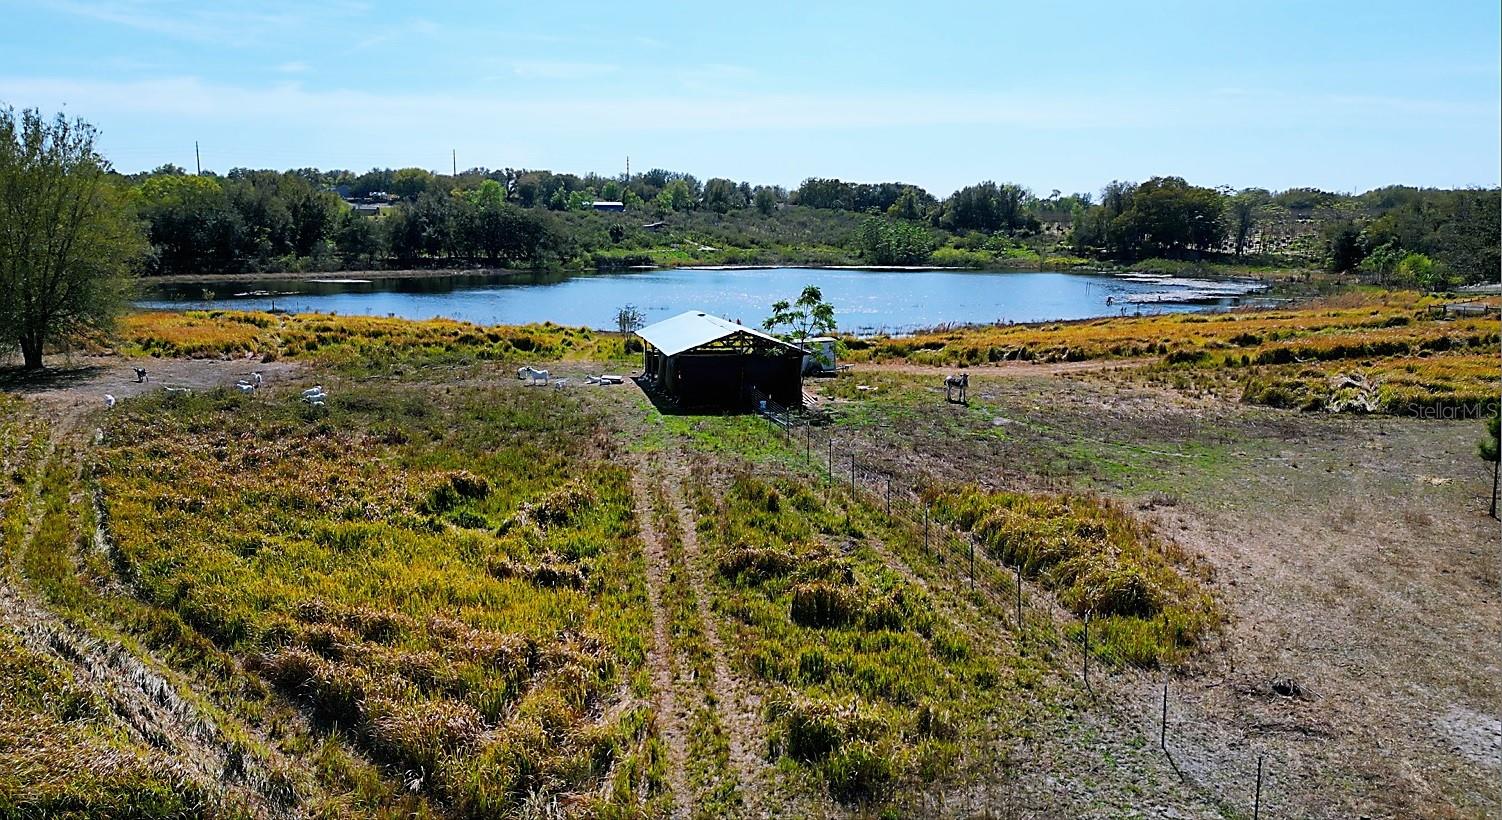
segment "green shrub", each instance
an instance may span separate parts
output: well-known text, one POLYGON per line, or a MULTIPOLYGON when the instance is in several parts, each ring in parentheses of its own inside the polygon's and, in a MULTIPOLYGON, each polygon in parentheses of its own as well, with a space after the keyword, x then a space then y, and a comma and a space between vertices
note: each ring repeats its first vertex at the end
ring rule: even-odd
POLYGON ((773 578, 784 576, 792 570, 796 563, 794 556, 788 551, 771 548, 760 548, 743 545, 739 545, 729 549, 717 564, 720 574, 733 580, 747 579, 752 583, 761 583, 773 578))
POLYGON ((822 581, 815 581, 798 585, 793 589, 790 614, 793 621, 801 625, 815 628, 840 626, 850 623, 861 609, 854 595, 845 589, 822 581))
POLYGON ((831 795, 843 803, 850 804, 880 799, 890 790, 897 776, 898 768, 893 761, 873 744, 857 740, 830 757, 823 767, 831 795))

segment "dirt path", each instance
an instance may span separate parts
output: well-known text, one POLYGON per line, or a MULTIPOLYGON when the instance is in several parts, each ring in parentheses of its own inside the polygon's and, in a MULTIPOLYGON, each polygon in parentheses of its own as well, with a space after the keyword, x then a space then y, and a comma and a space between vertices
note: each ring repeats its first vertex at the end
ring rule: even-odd
POLYGON ((645 471, 638 469, 632 484, 636 515, 645 550, 646 574, 646 592, 652 620, 653 643, 646 657, 652 677, 655 707, 668 757, 667 779, 672 792, 675 817, 686 817, 694 796, 688 785, 685 761, 689 738, 677 701, 677 666, 668 635, 668 617, 661 599, 668 572, 668 560, 662 538, 656 527, 651 500, 644 484, 646 478, 645 471))
POLYGON ((978 377, 1031 377, 1053 376, 1096 371, 1133 368, 1155 363, 1160 360, 1154 356, 1137 358, 1099 359, 1076 361, 1037 363, 1031 362, 999 362, 961 367, 957 365, 926 365, 903 362, 861 362, 852 364, 852 373, 871 372, 943 376, 963 372, 978 377))
POLYGON ((75 357, 71 360, 48 356, 45 370, 34 374, 16 370, 0 371, 0 390, 24 397, 34 406, 41 409, 57 432, 71 431, 93 410, 105 408, 105 394, 123 400, 168 387, 201 390, 230 385, 259 371, 267 385, 294 379, 304 367, 292 361, 262 362, 250 359, 180 359, 131 358, 111 355, 75 357), (145 368, 148 380, 138 383, 134 367, 145 368))
POLYGON ((705 570, 707 562, 698 540, 696 523, 681 486, 681 477, 686 471, 676 459, 668 459, 673 468, 667 469, 666 488, 669 500, 676 512, 683 544, 688 579, 692 585, 698 613, 710 649, 715 679, 711 689, 720 695, 717 703, 721 724, 727 732, 730 760, 740 784, 746 815, 756 817, 767 815, 761 799, 767 784, 767 767, 759 751, 764 745, 759 699, 733 674, 727 661, 718 623, 709 605, 708 581, 705 570))

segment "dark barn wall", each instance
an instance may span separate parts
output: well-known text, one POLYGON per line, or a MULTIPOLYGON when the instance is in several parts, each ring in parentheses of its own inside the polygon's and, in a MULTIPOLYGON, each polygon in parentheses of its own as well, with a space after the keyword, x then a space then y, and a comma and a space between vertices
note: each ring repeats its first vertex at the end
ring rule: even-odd
POLYGON ((769 395, 773 400, 788 406, 801 406, 801 354, 769 356, 759 354, 723 353, 697 353, 690 351, 671 357, 666 389, 685 407, 716 407, 738 409, 746 407, 746 389, 754 387, 769 395))

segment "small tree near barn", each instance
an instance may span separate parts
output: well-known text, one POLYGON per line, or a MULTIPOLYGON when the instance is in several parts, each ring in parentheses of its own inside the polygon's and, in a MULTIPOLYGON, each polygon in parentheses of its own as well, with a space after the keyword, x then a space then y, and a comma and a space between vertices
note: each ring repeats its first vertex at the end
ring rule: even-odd
POLYGON ((630 334, 644 327, 644 315, 634 304, 628 304, 618 309, 615 317, 619 332, 623 334, 630 334))
POLYGON ((763 323, 763 329, 770 333, 777 333, 777 328, 787 328, 787 332, 779 335, 800 343, 810 337, 832 333, 835 328, 834 307, 823 300, 822 292, 817 286, 807 285, 803 290, 797 301, 791 304, 784 299, 772 304, 772 315, 763 323))

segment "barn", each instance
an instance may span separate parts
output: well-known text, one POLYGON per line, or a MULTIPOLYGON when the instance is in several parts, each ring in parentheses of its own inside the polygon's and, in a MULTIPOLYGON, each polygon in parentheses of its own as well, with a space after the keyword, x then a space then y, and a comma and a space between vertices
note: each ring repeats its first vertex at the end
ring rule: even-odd
POLYGON ((805 350, 762 332, 700 311, 688 311, 637 331, 644 344, 644 375, 652 387, 684 409, 747 409, 759 394, 786 407, 802 407, 801 374, 805 350))

